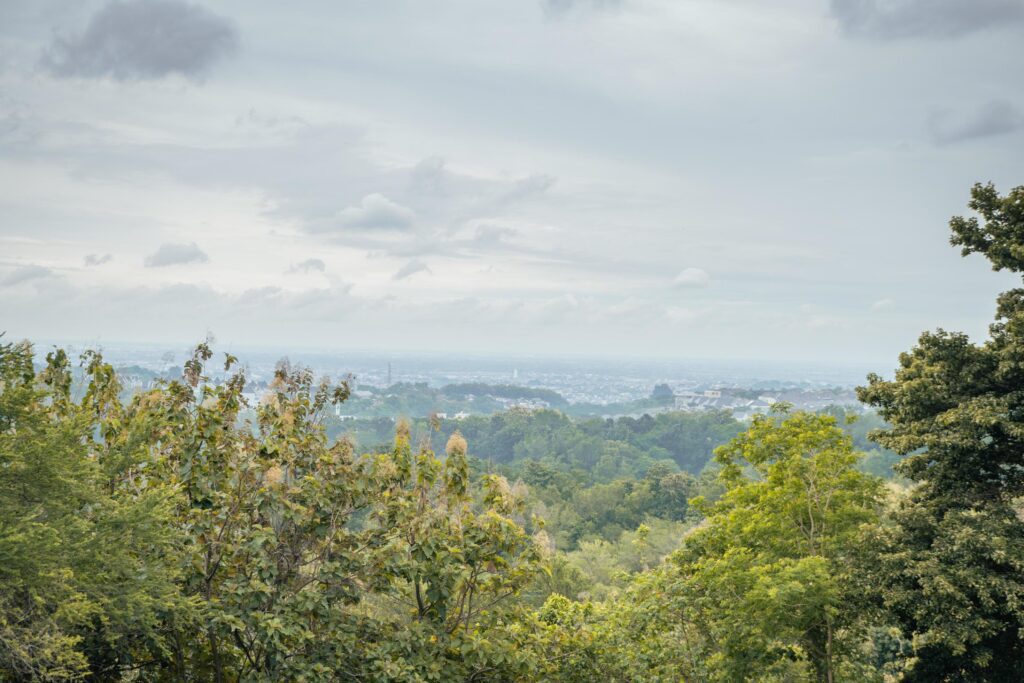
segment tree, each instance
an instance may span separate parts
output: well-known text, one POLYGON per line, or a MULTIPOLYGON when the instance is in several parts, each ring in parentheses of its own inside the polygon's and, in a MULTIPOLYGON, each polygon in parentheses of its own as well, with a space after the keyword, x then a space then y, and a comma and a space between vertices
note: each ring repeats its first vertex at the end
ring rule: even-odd
POLYGON ((864 679, 858 649, 865 637, 865 625, 848 589, 848 556, 863 528, 879 521, 881 481, 855 469, 859 455, 832 417, 799 412, 789 416, 757 416, 748 430, 715 452, 726 493, 712 506, 696 498, 692 504, 705 508, 706 522, 685 537, 683 547, 652 575, 638 582, 626 602, 634 615, 625 619, 660 644, 656 647, 641 646, 643 665, 662 672, 721 681, 764 679, 777 675, 787 680, 811 677, 819 681, 864 679), (676 645, 664 643, 665 634, 675 634, 676 645))
MULTIPOLYGON (((1013 503, 1024 491, 1024 291, 1016 288, 1000 295, 989 339, 977 346, 963 334, 940 331, 922 334, 916 347, 901 356, 892 382, 871 374, 868 385, 858 390, 861 401, 876 407, 891 427, 873 434, 878 443, 906 456, 896 467, 901 474, 919 483, 896 513, 893 527, 880 531, 875 541, 880 550, 872 562, 878 601, 888 609, 914 643, 916 654, 906 680, 937 681, 999 681, 1024 679, 1024 643, 1018 635, 1024 627, 1024 526, 1013 503)), ((961 246, 963 255, 982 253, 995 269, 1024 273, 1024 186, 1001 198, 992 184, 973 187, 969 207, 982 216, 951 219, 952 245, 961 246)))
POLYGON ((384 536, 378 559, 390 577, 388 589, 367 599, 377 626, 377 635, 363 639, 361 651, 375 680, 467 681, 524 679, 535 673, 537 663, 526 644, 533 631, 516 627, 525 611, 513 599, 533 582, 549 549, 542 533, 536 539, 527 534, 514 517, 522 511, 525 491, 509 485, 503 477, 486 474, 476 497, 470 481, 466 440, 457 432, 450 436, 443 461, 424 444, 414 456, 410 446, 408 424, 399 424, 392 453, 375 455, 370 466, 384 486, 381 503, 372 512, 372 523, 384 536))
POLYGON ((199 344, 179 378, 123 400, 119 376, 96 352, 83 355, 84 386, 78 387, 65 352, 53 351, 41 373, 35 370, 31 345, 0 345, 0 658, 1 680, 353 680, 528 680, 544 677, 533 643, 551 630, 515 598, 535 580, 551 548, 542 535, 523 530, 523 488, 493 474, 472 482, 465 439, 453 434, 443 459, 424 446, 413 456, 407 427, 400 427, 393 452, 357 457, 348 441, 328 441, 322 422, 330 406, 348 398, 348 385, 314 381, 312 371, 282 362, 259 405, 249 407, 244 396, 246 377, 226 355, 223 379, 213 383, 206 374, 213 350, 199 344))
MULTIPOLYGON (((529 649, 515 647, 523 639, 511 630, 507 600, 532 580, 540 556, 538 545, 513 518, 519 497, 501 477, 486 478, 480 500, 474 500, 464 438, 454 435, 443 462, 425 447, 413 456, 408 425, 400 425, 392 452, 359 457, 345 440, 329 443, 321 422, 330 405, 347 399, 349 386, 315 382, 311 370, 280 363, 267 393, 249 419, 243 419, 245 376, 240 371, 213 385, 204 373, 213 352, 203 343, 187 363, 182 379, 135 398, 119 423, 147 433, 161 451, 153 473, 184 492, 174 523, 185 542, 183 591, 198 602, 203 624, 171 624, 175 636, 161 665, 172 677, 209 680, 441 680, 489 678, 512 671, 528 671, 533 664, 529 649)), ((227 357, 224 370, 230 370, 235 359, 227 357)))
MULTIPOLYGON (((314 382, 311 371, 280 362, 268 391, 255 412, 255 422, 242 421, 244 374, 237 371, 219 385, 210 384, 203 373, 212 353, 204 343, 187 364, 183 382, 174 382, 133 402, 135 420, 161 426, 166 451, 161 462, 163 475, 182 489, 187 497, 178 512, 179 531, 187 540, 186 566, 190 569, 182 589, 201 600, 205 621, 201 640, 193 630, 181 631, 167 667, 178 676, 209 679, 318 680, 353 667, 353 642, 371 626, 352 608, 369 592, 386 587, 388 577, 375 566, 371 549, 379 543, 379 534, 352 526, 353 517, 375 502, 375 481, 360 468, 347 441, 328 444, 320 422, 328 407, 347 398, 348 386, 314 382)), ((235 359, 227 357, 224 370, 230 370, 235 359)))
POLYGON ((667 384, 656 384, 651 393, 651 398, 656 401, 665 403, 669 403, 674 400, 674 393, 671 387, 667 384))
POLYGON ((86 354, 88 386, 82 401, 76 404, 71 397, 72 374, 67 356, 61 349, 48 354, 44 370, 35 373, 31 345, 0 345, 0 587, 0 679, 59 680, 77 678, 88 672, 97 679, 117 679, 121 671, 147 666, 152 653, 169 645, 161 624, 167 619, 186 618, 190 608, 177 591, 178 557, 182 548, 169 526, 176 492, 128 465, 124 450, 111 441, 108 426, 118 419, 118 385, 111 369, 95 354, 86 354))

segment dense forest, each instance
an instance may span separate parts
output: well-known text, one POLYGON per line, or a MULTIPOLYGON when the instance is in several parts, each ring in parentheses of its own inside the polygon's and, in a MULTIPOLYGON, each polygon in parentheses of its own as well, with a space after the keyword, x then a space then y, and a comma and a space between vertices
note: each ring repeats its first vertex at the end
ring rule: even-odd
MULTIPOLYGON (((582 480, 608 481, 618 476, 639 476, 657 462, 696 474, 712 459, 714 449, 742 431, 742 424, 725 411, 694 413, 671 412, 632 418, 574 420, 561 412, 549 409, 531 410, 514 408, 505 412, 487 416, 471 416, 460 420, 422 419, 411 421, 415 439, 427 439, 434 450, 441 450, 448 436, 457 429, 472 444, 475 456, 510 473, 518 472, 526 461, 538 461, 561 471, 572 472, 582 480)), ((329 436, 346 436, 358 444, 379 445, 393 440, 395 425, 393 419, 363 420, 338 422, 327 419, 329 436)))
MULTIPOLYGON (((475 458, 486 462, 485 466, 515 477, 533 460, 560 471, 570 472, 582 482, 606 482, 618 476, 639 477, 656 464, 698 475, 713 462, 714 450, 744 429, 744 423, 734 418, 728 411, 682 412, 661 412, 655 416, 573 419, 558 411, 546 409, 528 410, 514 408, 505 412, 487 416, 470 416, 459 420, 424 418, 410 421, 412 434, 416 440, 428 439, 433 450, 442 450, 446 439, 457 430, 473 443, 475 458)), ((854 414, 839 406, 832 406, 820 412, 837 417, 837 424, 852 437, 855 446, 865 454, 857 466, 887 479, 893 476, 892 466, 899 457, 894 452, 871 441, 868 434, 887 425, 876 413, 854 414)), ((364 447, 388 447, 394 436, 394 418, 383 418, 339 421, 327 415, 325 426, 330 439, 342 437, 364 447)))
MULTIPOLYGON (((888 380, 871 374, 857 396, 876 412, 855 421, 839 407, 814 414, 780 406, 743 424, 727 413, 666 413, 638 418, 574 419, 556 410, 518 410, 462 419, 338 421, 336 409, 353 390, 283 361, 258 404, 246 402, 246 376, 235 358, 200 343, 178 377, 128 398, 117 371, 94 351, 81 356, 81 383, 67 353, 56 347, 41 358, 30 342, 0 343, 0 680, 205 681, 1024 681, 1024 358, 1024 288, 1001 294, 988 340, 976 345, 961 333, 925 332, 888 380)), ((952 218, 952 245, 988 258, 994 269, 1024 273, 1024 186, 1001 197, 992 185, 975 185, 969 206, 982 218, 952 218)))
POLYGON ((586 417, 605 415, 638 414, 665 408, 666 400, 648 397, 597 405, 584 402, 571 402, 554 390, 503 384, 463 383, 434 387, 424 382, 398 382, 385 387, 360 384, 355 387, 352 396, 342 409, 349 417, 366 418, 389 418, 397 415, 458 414, 489 414, 503 412, 518 403, 530 408, 553 408, 569 416, 586 417))

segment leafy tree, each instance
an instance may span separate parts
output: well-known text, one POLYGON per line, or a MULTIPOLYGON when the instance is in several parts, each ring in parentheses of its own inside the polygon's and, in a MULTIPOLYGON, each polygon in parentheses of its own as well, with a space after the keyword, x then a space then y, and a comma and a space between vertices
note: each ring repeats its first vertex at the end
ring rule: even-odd
POLYGON ((863 679, 858 650, 864 638, 862 620, 849 592, 848 559, 863 526, 877 523, 880 506, 880 481, 855 469, 859 455, 832 417, 798 412, 781 421, 775 416, 757 416, 748 430, 716 452, 726 493, 713 505, 704 504, 707 520, 686 537, 682 548, 651 576, 639 581, 625 602, 631 606, 625 621, 653 637, 655 645, 642 645, 642 663, 667 676, 674 666, 681 676, 725 681, 812 678, 819 681, 863 679), (667 648, 663 641, 666 632, 683 641, 667 648))
POLYGON ((14 680, 18 678, 71 679, 86 670, 89 663, 79 648, 81 639, 74 629, 88 622, 98 609, 79 586, 74 570, 65 556, 64 547, 75 543, 74 537, 89 533, 90 522, 77 514, 97 497, 95 470, 80 439, 83 432, 72 423, 57 420, 46 403, 46 393, 38 386, 32 363, 32 349, 27 344, 0 347, 0 479, 0 615, 0 678, 14 680))
POLYGON ((322 422, 331 405, 347 398, 348 386, 314 381, 311 371, 282 363, 258 406, 245 405, 245 376, 228 355, 218 381, 209 379, 210 344, 200 344, 178 378, 122 401, 124 388, 115 370, 94 352, 83 355, 87 384, 74 401, 73 377, 66 354, 56 350, 37 374, 30 345, 0 345, 0 660, 0 679, 277 680, 538 680, 546 670, 532 644, 548 636, 551 626, 535 619, 517 596, 536 581, 542 564, 555 565, 543 533, 526 533, 523 503, 525 488, 492 474, 474 483, 465 440, 457 434, 449 440, 446 457, 438 458, 425 446, 413 456, 406 427, 400 427, 392 453, 357 457, 348 441, 328 441, 322 422))
POLYGON ((577 549, 566 554, 568 563, 579 570, 585 580, 573 597, 586 596, 591 599, 610 599, 639 575, 660 563, 665 557, 678 548, 688 527, 680 523, 658 519, 650 519, 633 530, 622 532, 614 542, 601 539, 582 541, 577 549))
POLYGON ((529 645, 535 650, 540 674, 536 680, 558 681, 566 683, 589 683, 593 681, 612 681, 621 679, 614 665, 614 659, 607 656, 608 649, 600 625, 603 616, 600 607, 588 602, 575 602, 561 595, 555 594, 548 598, 536 615, 535 637, 529 645))
POLYGON ((206 623, 202 649, 184 633, 169 665, 175 670, 188 666, 189 676, 215 680, 258 679, 322 679, 353 665, 351 648, 343 634, 356 634, 367 627, 351 607, 367 592, 383 587, 387 577, 375 576, 369 550, 378 542, 374 534, 351 526, 353 516, 373 503, 373 481, 360 470, 346 441, 328 445, 319 420, 329 405, 347 397, 347 385, 315 384, 310 371, 280 363, 266 396, 257 408, 255 424, 239 423, 244 376, 240 371, 218 386, 207 385, 203 372, 211 351, 202 344, 186 367, 185 383, 173 383, 142 401, 151 417, 169 416, 175 432, 167 437, 166 475, 184 489, 188 500, 179 512, 181 530, 188 542, 186 592, 203 600, 206 623))
POLYGON ((0 345, 0 587, 0 678, 54 680, 77 678, 89 671, 96 678, 116 678, 121 670, 146 666, 152 652, 168 646, 163 620, 188 614, 188 605, 177 592, 177 558, 182 548, 169 526, 175 492, 127 464, 124 449, 109 439, 109 426, 119 419, 118 384, 112 370, 96 354, 86 355, 90 380, 82 403, 72 401, 70 361, 62 350, 49 353, 44 371, 35 373, 32 347, 27 344, 0 345))
MULTIPOLYGON (((874 434, 879 444, 907 456, 896 466, 901 474, 919 483, 894 516, 895 525, 880 531, 875 541, 880 549, 872 565, 880 603, 890 610, 912 640, 916 655, 906 680, 937 681, 1000 681, 1024 679, 1024 575, 1024 527, 1013 503, 1024 491, 1024 289, 1013 289, 999 296, 989 339, 976 346, 964 334, 941 331, 922 334, 916 347, 900 356, 900 366, 891 382, 872 374, 868 386, 858 390, 861 400, 876 407, 891 427, 874 434)), ((951 219, 952 245, 961 246, 963 254, 982 253, 996 269, 1024 273, 1024 187, 1018 187, 1002 198, 990 183, 973 187, 969 206, 982 216, 951 219)))
POLYGON ((893 466, 902 459, 899 454, 880 446, 871 439, 871 435, 878 430, 888 427, 884 420, 875 412, 855 413, 841 406, 830 406, 818 412, 834 416, 845 431, 851 436, 855 448, 866 454, 859 464, 861 470, 888 480, 898 477, 893 466))
POLYGON ((518 491, 499 475, 485 476, 479 500, 474 500, 469 479, 466 439, 456 433, 449 440, 443 462, 424 445, 414 457, 410 447, 408 425, 399 425, 393 453, 374 456, 373 469, 386 485, 381 505, 374 510, 373 519, 387 540, 380 553, 392 578, 390 588, 369 601, 370 615, 380 623, 376 637, 363 639, 362 656, 370 661, 371 676, 377 680, 418 680, 427 681, 520 679, 534 674, 537 663, 525 643, 532 631, 516 628, 520 606, 511 600, 534 581, 544 554, 550 550, 543 538, 531 538, 512 517, 522 509, 524 491, 518 491))

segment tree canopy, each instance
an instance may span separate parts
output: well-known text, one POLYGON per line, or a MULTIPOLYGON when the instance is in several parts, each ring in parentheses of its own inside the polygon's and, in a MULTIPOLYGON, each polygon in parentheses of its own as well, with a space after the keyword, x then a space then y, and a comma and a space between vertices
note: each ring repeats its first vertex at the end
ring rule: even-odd
MULTIPOLYGON (((873 435, 881 444, 906 456, 896 468, 918 484, 893 516, 895 524, 880 531, 875 541, 881 550, 875 560, 877 599, 895 616, 918 651, 908 680, 1018 680, 1024 677, 1024 649, 1019 634, 1024 626, 1024 528, 1015 502, 1024 492, 1024 289, 1013 289, 999 296, 989 339, 977 346, 966 335, 940 330, 923 334, 916 347, 900 356, 900 366, 891 382, 872 374, 868 385, 858 391, 862 401, 876 407, 891 426, 873 435)), ((983 219, 955 217, 950 221, 953 245, 963 245, 963 254, 982 253, 995 268, 1022 272, 1024 249, 1024 186, 1001 198, 992 184, 974 186, 970 205, 983 219)))

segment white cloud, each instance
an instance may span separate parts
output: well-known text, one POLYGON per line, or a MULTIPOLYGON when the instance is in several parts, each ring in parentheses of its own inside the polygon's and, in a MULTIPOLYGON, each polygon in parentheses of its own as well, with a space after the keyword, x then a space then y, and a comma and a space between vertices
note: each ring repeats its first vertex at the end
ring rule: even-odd
POLYGON ((702 288, 707 286, 710 281, 710 276, 704 269, 689 267, 681 271, 675 278, 673 282, 675 286, 685 288, 702 288))
POLYGON ((887 298, 883 298, 872 303, 870 307, 870 311, 874 312, 884 310, 892 307, 895 302, 891 299, 887 298))
POLYGON ((687 323, 695 321, 699 319, 704 315, 703 311, 686 307, 674 306, 669 306, 665 312, 665 317, 670 321, 674 323, 687 323))

